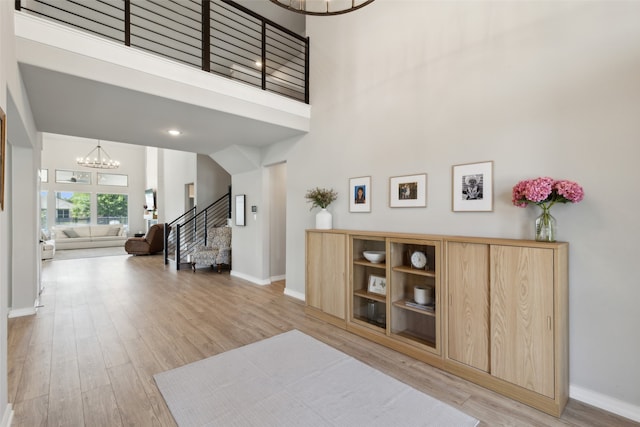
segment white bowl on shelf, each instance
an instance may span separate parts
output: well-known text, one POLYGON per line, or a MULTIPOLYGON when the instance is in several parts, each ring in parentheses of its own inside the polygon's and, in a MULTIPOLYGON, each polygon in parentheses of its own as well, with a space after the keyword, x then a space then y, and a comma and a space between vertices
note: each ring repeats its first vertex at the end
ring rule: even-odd
POLYGON ((369 262, 374 263, 381 263, 385 261, 386 254, 385 251, 365 251, 364 250, 363 255, 369 262))

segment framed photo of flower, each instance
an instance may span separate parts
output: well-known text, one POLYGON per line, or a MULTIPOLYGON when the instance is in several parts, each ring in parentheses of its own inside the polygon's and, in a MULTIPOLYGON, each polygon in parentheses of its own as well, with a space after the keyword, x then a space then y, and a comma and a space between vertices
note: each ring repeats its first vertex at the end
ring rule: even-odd
POLYGON ((386 295, 386 278, 382 276, 370 275, 369 278, 368 288, 368 292, 382 295, 386 295))
POLYGON ((371 212, 371 177, 369 176, 364 177, 350 178, 349 183, 349 191, 348 193, 350 198, 349 207, 349 212, 371 212))
POLYGON ((390 207, 426 207, 426 196, 427 174, 410 175, 390 178, 389 189, 389 203, 390 207))
POLYGON ((452 210, 456 212, 470 212, 493 211, 493 161, 488 161, 484 162, 456 165, 452 166, 452 210))

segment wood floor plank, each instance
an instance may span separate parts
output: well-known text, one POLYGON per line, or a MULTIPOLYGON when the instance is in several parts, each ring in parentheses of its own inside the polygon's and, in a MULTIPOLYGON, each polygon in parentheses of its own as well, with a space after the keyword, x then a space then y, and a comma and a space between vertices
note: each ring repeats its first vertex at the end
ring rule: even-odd
POLYGON ((157 426, 161 425, 153 411, 151 403, 144 390, 143 382, 140 379, 135 369, 131 363, 117 366, 108 369, 110 380, 122 419, 124 425, 137 426, 157 426))
POLYGON ((20 381, 16 394, 16 402, 32 399, 38 397, 49 395, 49 389, 51 365, 52 342, 50 341, 29 346, 28 354, 25 360, 20 381))
POLYGON ((83 392, 82 397, 84 412, 84 425, 95 427, 119 427, 123 425, 119 410, 118 405, 110 385, 106 385, 83 392))
POLYGON ((109 377, 100 344, 97 337, 93 336, 78 340, 77 345, 78 363, 81 391, 85 392, 108 385, 110 385, 109 377))
POLYGON ((165 266, 161 256, 137 257, 116 256, 112 257, 45 262, 41 276, 45 287, 41 300, 45 305, 35 316, 9 319, 8 360, 9 397, 15 411, 13 426, 67 425, 75 427, 114 426, 176 426, 153 380, 153 374, 201 359, 293 329, 298 329, 358 359, 367 364, 480 420, 482 426, 630 426, 639 424, 570 399, 562 418, 555 418, 387 348, 305 315, 303 302, 283 294, 284 281, 262 287, 210 269, 176 271, 174 266, 165 266))
POLYGON ((48 395, 49 394, 30 399, 22 400, 13 404, 14 416, 10 427, 43 427, 47 425, 48 415, 48 395))
POLYGON ((104 361, 107 368, 124 364, 130 362, 129 357, 115 328, 108 330, 104 330, 98 337, 98 339, 103 356, 104 361))

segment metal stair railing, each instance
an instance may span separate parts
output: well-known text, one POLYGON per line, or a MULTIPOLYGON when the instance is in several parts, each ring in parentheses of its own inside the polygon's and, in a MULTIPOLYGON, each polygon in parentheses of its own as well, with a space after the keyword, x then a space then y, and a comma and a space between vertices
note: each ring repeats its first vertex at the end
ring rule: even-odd
POLYGON ((201 211, 196 214, 196 208, 191 209, 170 223, 165 225, 165 265, 172 259, 176 264, 176 269, 180 270, 181 264, 189 262, 189 257, 194 251, 199 246, 207 244, 207 236, 209 228, 224 226, 227 224, 227 220, 231 215, 231 191, 230 191, 201 211))
POLYGON ((205 71, 309 104, 309 38, 300 35, 274 22, 231 0, 200 0, 178 1, 128 0, 15 0, 15 10, 72 27, 122 44, 149 52, 205 71))

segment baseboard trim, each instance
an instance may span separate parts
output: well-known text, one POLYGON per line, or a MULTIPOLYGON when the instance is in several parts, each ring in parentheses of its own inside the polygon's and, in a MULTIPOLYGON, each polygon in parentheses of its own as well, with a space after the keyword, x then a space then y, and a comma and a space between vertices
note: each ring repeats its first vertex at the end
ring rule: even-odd
POLYGON ((271 279, 272 282, 281 281, 286 279, 286 275, 280 275, 278 276, 272 276, 271 279))
POLYGON ((305 294, 297 291, 294 291, 290 289, 285 287, 284 294, 288 296, 290 296, 299 300, 305 301, 305 294))
POLYGON ((252 276, 237 272, 233 270, 230 273, 231 276, 240 278, 262 286, 271 284, 271 280, 269 279, 259 279, 252 276))
POLYGON ((8 403, 5 409, 4 415, 0 424, 0 427, 10 427, 11 425, 14 414, 14 412, 12 408, 12 404, 8 403))
POLYGON ((571 398, 596 407, 600 409, 605 410, 637 422, 640 422, 640 406, 633 405, 629 403, 595 392, 591 390, 576 386, 570 386, 570 396, 571 398))
POLYGON ((38 312, 36 307, 31 307, 33 308, 11 309, 10 310, 8 314, 8 318, 13 318, 27 316, 34 315, 38 312))

